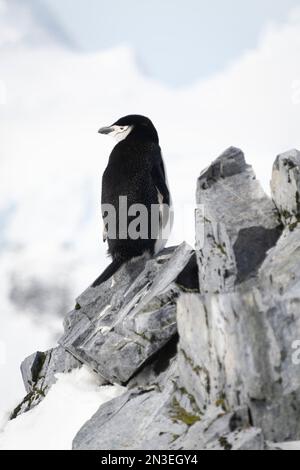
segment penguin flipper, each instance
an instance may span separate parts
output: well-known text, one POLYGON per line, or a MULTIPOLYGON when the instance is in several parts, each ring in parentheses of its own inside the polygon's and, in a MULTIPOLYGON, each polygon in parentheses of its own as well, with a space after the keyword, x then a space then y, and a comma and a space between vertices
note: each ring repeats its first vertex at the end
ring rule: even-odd
POLYGON ((170 223, 169 227, 172 228, 172 214, 170 211, 171 199, 166 177, 164 165, 161 155, 156 155, 156 158, 152 159, 154 160, 152 171, 152 178, 157 190, 158 196, 159 209, 160 221, 160 230, 161 230, 169 225, 166 224, 170 223))
POLYGON ((166 177, 163 162, 161 158, 160 159, 156 159, 152 169, 152 176, 154 183, 162 197, 163 203, 169 205, 170 203, 170 195, 166 180, 166 177))
POLYGON ((124 261, 119 259, 117 259, 112 261, 112 262, 104 271, 93 283, 90 287, 94 288, 98 286, 106 281, 114 275, 122 265, 123 265, 124 261))

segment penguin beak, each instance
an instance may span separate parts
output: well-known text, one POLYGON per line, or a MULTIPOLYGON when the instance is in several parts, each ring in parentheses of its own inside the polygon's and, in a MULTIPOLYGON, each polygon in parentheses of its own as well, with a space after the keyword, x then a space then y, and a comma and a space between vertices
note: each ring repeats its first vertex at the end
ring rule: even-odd
POLYGON ((99 129, 98 133, 106 135, 109 134, 115 130, 114 127, 115 126, 110 126, 112 127, 103 127, 99 129))

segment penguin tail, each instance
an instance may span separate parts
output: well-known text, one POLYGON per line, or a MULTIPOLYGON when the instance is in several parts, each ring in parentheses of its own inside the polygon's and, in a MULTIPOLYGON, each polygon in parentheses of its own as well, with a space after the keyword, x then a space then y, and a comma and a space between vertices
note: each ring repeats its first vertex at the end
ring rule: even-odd
POLYGON ((115 259, 93 283, 91 287, 95 288, 96 287, 103 283, 113 276, 123 264, 125 260, 119 259, 115 259))

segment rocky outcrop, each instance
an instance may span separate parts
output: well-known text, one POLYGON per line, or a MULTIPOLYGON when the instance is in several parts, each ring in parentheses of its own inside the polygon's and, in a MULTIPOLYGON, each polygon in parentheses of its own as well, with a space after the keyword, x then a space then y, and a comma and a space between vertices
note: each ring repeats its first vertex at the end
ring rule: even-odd
POLYGON ((25 359, 21 365, 21 371, 24 384, 27 394, 23 401, 13 412, 11 416, 12 420, 21 414, 37 406, 47 394, 51 387, 56 381, 56 373, 67 373, 74 369, 82 366, 82 363, 76 359, 61 347, 59 346, 51 350, 44 352, 38 352, 25 359))
POLYGON ((161 255, 149 260, 143 258, 122 267, 114 280, 118 288, 111 288, 111 280, 96 288, 90 288, 77 299, 77 309, 66 318, 66 333, 59 343, 67 350, 84 363, 89 365, 108 381, 114 383, 124 384, 160 349, 174 336, 177 330, 176 319, 176 302, 183 289, 175 281, 189 261, 193 253, 192 249, 184 243, 174 250, 167 250, 161 255), (136 277, 138 270, 140 274, 136 277))
POLYGON ((300 152, 295 149, 277 157, 273 167, 273 173, 271 185, 272 195, 279 212, 283 224, 290 227, 291 229, 299 222, 300 216, 300 152))
POLYGON ((59 347, 50 353, 33 355, 23 363, 22 370, 26 391, 35 397, 21 406, 16 415, 36 405, 54 382, 56 371, 65 372, 84 363, 97 372, 104 382, 124 384, 128 390, 117 398, 104 404, 74 437, 74 449, 175 449, 255 450, 289 448, 300 439, 300 367, 294 359, 294 343, 300 340, 300 262, 299 191, 300 153, 295 151, 279 156, 274 164, 272 182, 272 199, 265 194, 241 151, 231 147, 200 175, 197 183, 196 252, 185 244, 166 250, 152 259, 141 258, 123 266, 114 278, 94 289, 89 287, 77 300, 76 308, 65 318, 65 332, 59 347), (36 396, 36 390, 44 391, 36 396))
POLYGON ((201 293, 212 293, 233 290, 236 284, 240 283, 255 275, 259 267, 265 258, 267 251, 274 246, 280 235, 278 216, 274 203, 266 195, 256 178, 252 167, 246 164, 243 153, 235 148, 230 148, 222 155, 206 170, 199 177, 197 185, 197 202, 199 206, 197 214, 196 243, 199 271, 199 278, 201 293))

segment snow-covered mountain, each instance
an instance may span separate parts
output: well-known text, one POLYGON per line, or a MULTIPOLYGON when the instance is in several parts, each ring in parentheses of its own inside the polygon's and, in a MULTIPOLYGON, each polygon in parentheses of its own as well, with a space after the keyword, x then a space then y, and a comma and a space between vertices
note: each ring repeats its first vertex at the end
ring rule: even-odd
POLYGON ((134 52, 124 46, 101 53, 83 54, 67 47, 63 34, 43 20, 49 14, 36 15, 37 2, 1 1, 0 5, 0 80, 2 95, 0 102, 0 291, 1 313, 0 350, 0 375, 6 379, 0 381, 0 411, 11 408, 24 394, 18 370, 20 361, 34 350, 49 348, 59 331, 61 322, 57 316, 73 307, 75 295, 83 290, 99 273, 108 262, 105 247, 101 241, 100 202, 100 180, 113 144, 110 140, 97 134, 97 129, 128 113, 141 113, 151 117, 159 131, 175 205, 176 219, 172 243, 193 240, 193 217, 190 208, 194 205, 195 175, 225 148, 233 144, 242 148, 266 189, 274 156, 290 147, 300 147, 299 121, 300 105, 299 95, 300 65, 300 16, 294 15, 288 23, 268 29, 262 37, 258 48, 248 53, 222 73, 187 89, 171 90, 142 75, 137 65, 134 52))
POLYGON ((0 0, 0 47, 16 46, 21 44, 36 47, 51 43, 63 44, 70 47, 73 43, 60 26, 58 21, 52 14, 50 10, 41 4, 39 0, 0 0))

